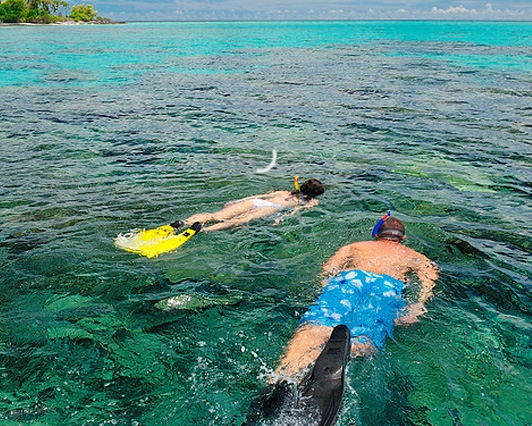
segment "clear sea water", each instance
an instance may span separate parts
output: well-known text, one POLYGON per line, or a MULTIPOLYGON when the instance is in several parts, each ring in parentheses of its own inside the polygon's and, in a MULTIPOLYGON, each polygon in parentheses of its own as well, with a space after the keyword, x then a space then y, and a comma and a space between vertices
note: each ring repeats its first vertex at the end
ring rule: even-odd
POLYGON ((395 336, 375 358, 350 361, 345 399, 338 425, 532 426, 532 207, 532 23, 408 22, 258 22, 250 23, 143 23, 103 26, 17 26, 0 28, 0 425, 240 425, 245 418, 251 399, 259 393, 305 309, 318 296, 320 265, 344 244, 369 238, 373 224, 388 209, 406 222, 408 235, 406 244, 436 261, 442 273, 428 313, 415 325, 396 329, 395 336), (294 175, 320 178, 328 188, 318 208, 289 217, 276 227, 267 219, 233 230, 197 236, 177 251, 149 260, 114 248, 113 237, 130 229, 159 226, 198 212, 217 210, 227 201, 275 189, 291 189, 294 175), (190 295, 191 302, 173 310, 164 310, 164 300, 177 295, 190 295), (255 172, 270 163, 273 148, 279 153, 276 167, 264 175, 255 172))

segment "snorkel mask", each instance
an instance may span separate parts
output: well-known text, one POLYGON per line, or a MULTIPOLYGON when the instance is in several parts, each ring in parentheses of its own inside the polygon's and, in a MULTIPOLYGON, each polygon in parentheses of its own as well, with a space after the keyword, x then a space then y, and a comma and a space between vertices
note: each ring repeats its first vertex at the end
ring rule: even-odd
POLYGON ((380 229, 383 224, 387 218, 391 216, 391 212, 389 210, 376 224, 373 229, 372 233, 372 237, 375 238, 377 237, 380 229))
POLYGON ((400 220, 393 218, 389 221, 391 222, 384 227, 386 221, 390 218, 391 214, 392 213, 388 212, 378 221, 374 228, 372 232, 372 236, 380 240, 382 239, 400 242, 406 238, 405 233, 405 229, 404 225, 400 220))

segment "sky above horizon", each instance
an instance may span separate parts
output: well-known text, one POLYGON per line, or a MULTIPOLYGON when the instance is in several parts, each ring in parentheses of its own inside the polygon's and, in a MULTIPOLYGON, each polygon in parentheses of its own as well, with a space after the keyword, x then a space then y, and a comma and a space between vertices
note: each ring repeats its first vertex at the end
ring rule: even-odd
POLYGON ((505 20, 532 21, 532 0, 501 0, 490 2, 483 0, 357 0, 186 0, 163 0, 159 1, 139 0, 89 0, 87 1, 70 1, 71 5, 83 3, 92 4, 99 15, 117 21, 193 21, 216 20, 343 20, 399 20, 505 20))

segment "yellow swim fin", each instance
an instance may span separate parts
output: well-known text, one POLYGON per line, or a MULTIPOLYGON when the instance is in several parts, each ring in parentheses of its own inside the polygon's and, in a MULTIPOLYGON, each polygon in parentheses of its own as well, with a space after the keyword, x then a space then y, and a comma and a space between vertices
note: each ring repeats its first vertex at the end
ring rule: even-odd
POLYGON ((179 234, 175 234, 176 229, 170 225, 165 225, 154 229, 146 230, 124 234, 119 234, 114 241, 116 246, 126 251, 135 253, 150 258, 155 257, 161 254, 175 250, 186 242, 200 231, 202 226, 200 222, 197 222, 179 234))

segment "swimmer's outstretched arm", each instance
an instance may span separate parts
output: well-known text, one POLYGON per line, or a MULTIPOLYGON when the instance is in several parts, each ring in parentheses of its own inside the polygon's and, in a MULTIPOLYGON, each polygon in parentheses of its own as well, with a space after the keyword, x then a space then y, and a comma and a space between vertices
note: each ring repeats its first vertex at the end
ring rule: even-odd
POLYGON ((418 317, 425 314, 427 310, 422 302, 418 302, 416 303, 412 303, 407 306, 404 311, 404 315, 400 316, 395 319, 395 325, 408 325, 416 322, 420 319, 418 317))
POLYGON ((294 210, 294 213, 299 210, 304 209, 316 207, 319 203, 319 200, 315 199, 317 198, 312 198, 305 203, 301 205, 296 206, 294 210))
POLYGON ((284 214, 280 217, 278 218, 274 221, 274 225, 278 225, 285 217, 287 217, 291 216, 295 214, 299 211, 303 209, 310 208, 314 207, 318 205, 319 201, 315 199, 311 199, 313 200, 310 200, 306 203, 302 205, 296 205, 292 211, 288 213, 284 214))
POLYGON ((433 289, 439 276, 439 271, 435 263, 431 261, 423 255, 419 258, 422 260, 417 267, 415 271, 421 283, 421 287, 418 302, 424 304, 427 300, 431 298, 433 294, 433 289))
POLYGON ((418 321, 420 316, 426 313, 427 311, 425 304, 433 295, 432 291, 436 284, 439 275, 439 271, 435 263, 431 261, 423 255, 419 255, 418 260, 420 260, 419 265, 414 270, 420 280, 421 288, 419 294, 418 301, 414 303, 409 304, 406 309, 406 314, 396 319, 395 322, 398 325, 407 325, 418 321))

